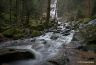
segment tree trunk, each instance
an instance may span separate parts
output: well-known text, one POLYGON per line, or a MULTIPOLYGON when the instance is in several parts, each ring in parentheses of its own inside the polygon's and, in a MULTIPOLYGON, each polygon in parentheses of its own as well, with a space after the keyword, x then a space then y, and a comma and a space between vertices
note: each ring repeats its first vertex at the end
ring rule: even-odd
POLYGON ((24 20, 25 22, 24 17, 24 13, 25 15, 24 10, 24 0, 21 0, 21 15, 20 19, 21 17, 21 22, 20 22, 22 26, 23 29, 24 20))
POLYGON ((12 10, 11 12, 12 8, 11 9, 12 5, 12 0, 10 0, 10 23, 13 23, 11 22, 12 20, 12 13, 11 15, 12 10))
POLYGON ((16 5, 15 16, 16 17, 15 20, 15 28, 18 24, 18 0, 16 0, 16 5))
POLYGON ((48 0, 48 4, 47 11, 47 17, 46 22, 48 22, 49 24, 50 18, 50 10, 51 0, 48 0))

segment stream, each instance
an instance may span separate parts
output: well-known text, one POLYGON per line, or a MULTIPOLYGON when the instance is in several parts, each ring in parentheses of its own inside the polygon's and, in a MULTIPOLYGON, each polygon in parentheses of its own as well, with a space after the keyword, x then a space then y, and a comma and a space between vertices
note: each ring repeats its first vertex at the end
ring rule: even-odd
MULTIPOLYGON (((10 62, 1 62, 0 65, 39 65, 37 64, 41 65, 38 63, 41 63, 47 60, 48 59, 49 59, 55 56, 59 51, 62 47, 64 45, 66 45, 70 43, 72 39, 74 34, 74 30, 72 30, 68 28, 65 27, 68 25, 65 26, 60 22, 57 23, 60 24, 57 28, 57 29, 52 30, 40 36, 28 39, 20 40, 11 41, 5 42, 0 45, 0 49, 4 48, 3 49, 5 50, 0 51, 0 55, 8 53, 4 51, 9 51, 6 49, 15 49, 15 51, 24 52, 27 52, 25 51, 32 53, 32 56, 33 54, 35 58, 23 59, 24 60, 20 59, 22 60, 17 60, 10 62)), ((51 6, 52 10, 51 9, 50 15, 52 18, 57 17, 57 12, 56 14, 57 7, 56 9, 57 0, 56 0, 52 2, 51 6)), ((22 53, 24 54, 26 53, 22 53)))

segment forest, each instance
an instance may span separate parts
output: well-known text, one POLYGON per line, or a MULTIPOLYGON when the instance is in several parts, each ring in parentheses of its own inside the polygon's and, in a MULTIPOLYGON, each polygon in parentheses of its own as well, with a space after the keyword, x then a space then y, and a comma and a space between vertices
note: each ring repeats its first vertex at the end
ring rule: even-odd
POLYGON ((15 39, 19 39, 25 37, 32 37, 37 36, 41 34, 43 29, 46 27, 42 26, 46 23, 44 23, 46 20, 46 15, 47 7, 46 9, 47 5, 46 0, 41 0, 43 1, 39 0, 27 0, 29 1, 25 0, 6 0, 8 1, 4 0, 1 0, 0 3, 0 23, 1 21, 0 26, 0 39, 2 42, 2 38, 5 39, 10 38, 15 39))
POLYGON ((96 0, 0 0, 0 65, 96 65, 96 4, 96 0))

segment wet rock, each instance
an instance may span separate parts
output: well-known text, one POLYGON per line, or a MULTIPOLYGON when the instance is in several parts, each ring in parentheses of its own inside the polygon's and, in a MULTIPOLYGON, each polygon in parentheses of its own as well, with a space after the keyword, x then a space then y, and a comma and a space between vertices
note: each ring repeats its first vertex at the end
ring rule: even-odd
POLYGON ((82 46, 80 46, 75 49, 80 49, 78 50, 85 48, 82 46))
POLYGON ((47 61, 50 63, 54 65, 59 65, 59 63, 55 61, 47 61))
POLYGON ((85 51, 88 51, 88 48, 85 46, 80 46, 75 49, 77 49, 85 51))
POLYGON ((71 29, 71 26, 66 26, 66 29, 71 29))
POLYGON ((35 42, 37 40, 35 38, 30 40, 31 42, 35 42))
POLYGON ((53 36, 52 35, 50 39, 54 40, 58 39, 58 36, 54 35, 53 36))
POLYGON ((47 41, 44 41, 43 44, 47 44, 47 41))
POLYGON ((48 42, 44 39, 39 39, 41 40, 37 40, 36 39, 37 43, 42 44, 46 44, 48 42))
POLYGON ((96 59, 92 57, 93 58, 88 58, 89 62, 91 59, 91 61, 96 59))
POLYGON ((69 30, 66 30, 60 33, 64 35, 62 36, 66 36, 71 34, 70 33, 69 30))
POLYGON ((89 24, 96 25, 96 19, 93 20, 88 23, 89 24))
POLYGON ((73 36, 72 42, 73 41, 78 41, 78 39, 77 38, 73 36))
MULTIPOLYGON (((3 63, 9 63, 10 61, 10 63, 15 61, 26 60, 31 59, 35 59, 35 55, 32 53, 27 51, 23 52, 25 51, 17 51, 14 49, 9 49, 9 51, 4 51, 3 53, 5 54, 0 54, 0 61, 1 65, 3 63), (9 53, 4 53, 4 52, 8 52, 9 53)), ((1 50, 0 49, 0 51, 1 51, 1 50)))
POLYGON ((54 31, 54 33, 60 33, 61 30, 56 30, 58 31, 54 31))
POLYGON ((67 36, 71 34, 69 33, 64 33, 63 36, 67 36))
POLYGON ((58 24, 59 27, 61 24, 58 24))
POLYGON ((8 65, 10 64, 4 63, 1 65, 8 65))
POLYGON ((67 29, 63 31, 62 30, 61 34, 70 33, 70 29, 67 29))

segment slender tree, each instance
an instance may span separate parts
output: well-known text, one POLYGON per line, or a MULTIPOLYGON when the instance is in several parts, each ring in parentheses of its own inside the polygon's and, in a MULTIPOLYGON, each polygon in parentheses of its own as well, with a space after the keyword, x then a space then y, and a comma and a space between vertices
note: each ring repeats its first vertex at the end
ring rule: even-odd
POLYGON ((12 0, 8 0, 10 1, 10 23, 12 20, 12 0))
POLYGON ((50 18, 50 10, 51 0, 48 0, 48 4, 47 11, 47 17, 46 22, 48 22, 49 24, 50 18))
POLYGON ((16 22, 18 22, 18 0, 16 0, 16 22))

